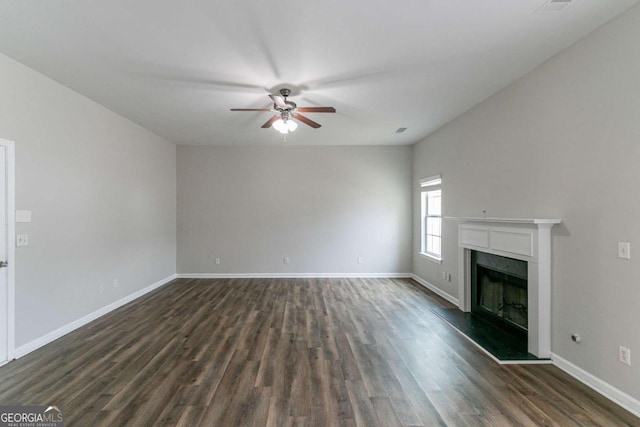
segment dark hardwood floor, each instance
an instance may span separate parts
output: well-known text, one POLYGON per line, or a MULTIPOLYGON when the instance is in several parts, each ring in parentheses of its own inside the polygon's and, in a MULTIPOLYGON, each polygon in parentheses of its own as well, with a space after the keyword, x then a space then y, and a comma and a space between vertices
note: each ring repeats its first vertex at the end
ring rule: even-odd
POLYGON ((528 426, 547 425, 570 426, 639 426, 640 420, 552 366, 500 366, 479 351, 429 310, 433 307, 451 305, 408 279, 238 279, 228 280, 180 279, 0 369, 0 405, 51 404, 64 406, 67 426, 334 426, 528 426))

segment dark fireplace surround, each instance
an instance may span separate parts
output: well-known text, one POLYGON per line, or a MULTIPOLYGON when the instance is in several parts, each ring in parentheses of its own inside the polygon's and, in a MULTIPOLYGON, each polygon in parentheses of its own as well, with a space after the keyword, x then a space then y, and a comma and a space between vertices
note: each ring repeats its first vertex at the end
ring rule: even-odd
POLYGON ((514 259, 483 252, 472 250, 470 254, 471 268, 471 312, 501 329, 512 334, 526 342, 528 329, 528 297, 527 282, 528 274, 526 261, 514 259))

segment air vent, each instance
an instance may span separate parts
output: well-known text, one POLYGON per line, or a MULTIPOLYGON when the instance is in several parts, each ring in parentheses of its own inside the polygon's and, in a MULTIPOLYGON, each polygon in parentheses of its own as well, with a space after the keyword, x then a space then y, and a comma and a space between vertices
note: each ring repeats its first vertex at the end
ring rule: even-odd
POLYGON ((404 132, 408 129, 405 127, 401 127, 399 128, 394 132, 397 134, 399 134, 404 132))
POLYGON ((549 0, 538 10, 541 12, 559 12, 563 10, 572 3, 572 0, 549 0))

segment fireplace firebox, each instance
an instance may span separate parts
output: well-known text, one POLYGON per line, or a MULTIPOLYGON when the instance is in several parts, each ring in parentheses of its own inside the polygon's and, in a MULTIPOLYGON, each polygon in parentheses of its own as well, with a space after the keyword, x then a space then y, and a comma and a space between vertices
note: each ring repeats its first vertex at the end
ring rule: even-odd
POLYGON ((514 333, 526 340, 528 324, 527 262, 483 252, 472 250, 471 255, 471 312, 483 318, 503 330, 514 333))

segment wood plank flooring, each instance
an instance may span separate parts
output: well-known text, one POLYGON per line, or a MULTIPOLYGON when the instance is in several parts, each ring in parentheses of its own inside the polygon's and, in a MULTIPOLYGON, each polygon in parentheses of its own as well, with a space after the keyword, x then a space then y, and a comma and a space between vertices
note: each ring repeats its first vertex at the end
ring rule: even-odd
POLYGON ((451 306, 410 279, 180 279, 0 369, 0 405, 50 404, 63 405, 67 426, 539 426, 640 426, 640 420, 552 366, 500 366, 485 356, 430 311, 433 306, 451 306))

